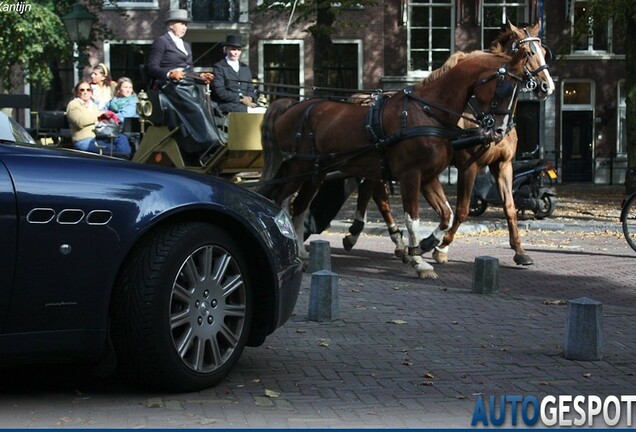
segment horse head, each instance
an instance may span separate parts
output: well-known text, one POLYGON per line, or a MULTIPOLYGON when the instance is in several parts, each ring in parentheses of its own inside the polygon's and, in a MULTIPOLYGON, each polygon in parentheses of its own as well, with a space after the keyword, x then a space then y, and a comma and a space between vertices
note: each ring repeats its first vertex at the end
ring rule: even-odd
POLYGON ((498 142, 514 127, 513 118, 519 92, 518 88, 523 82, 523 77, 524 68, 528 60, 524 52, 519 51, 512 57, 504 55, 484 54, 492 57, 489 62, 493 63, 494 73, 491 68, 478 78, 473 87, 473 97, 469 103, 469 106, 475 114, 480 134, 491 141, 498 142))
POLYGON ((508 21, 506 34, 510 33, 505 48, 508 53, 513 55, 520 51, 526 54, 528 60, 524 69, 524 73, 527 90, 534 91, 536 95, 540 100, 544 100, 555 91, 555 86, 549 71, 549 67, 546 62, 546 57, 552 52, 541 43, 541 39, 538 37, 541 26, 541 21, 531 27, 524 27, 518 28, 508 21))

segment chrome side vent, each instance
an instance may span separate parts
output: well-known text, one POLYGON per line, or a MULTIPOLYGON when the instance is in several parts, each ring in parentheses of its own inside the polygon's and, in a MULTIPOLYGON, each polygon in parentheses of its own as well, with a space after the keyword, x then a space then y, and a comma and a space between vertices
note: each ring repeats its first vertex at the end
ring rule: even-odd
POLYGON ((55 216, 55 211, 50 208, 34 208, 28 213, 26 218, 27 222, 37 224, 45 224, 51 221, 55 216))
POLYGON ((93 210, 88 214, 86 218, 86 222, 90 225, 105 225, 109 223, 112 218, 112 212, 107 210, 93 210))
POLYGON ((61 224, 78 224, 83 218, 85 214, 83 210, 77 209, 65 209, 60 212, 57 217, 57 222, 61 224))

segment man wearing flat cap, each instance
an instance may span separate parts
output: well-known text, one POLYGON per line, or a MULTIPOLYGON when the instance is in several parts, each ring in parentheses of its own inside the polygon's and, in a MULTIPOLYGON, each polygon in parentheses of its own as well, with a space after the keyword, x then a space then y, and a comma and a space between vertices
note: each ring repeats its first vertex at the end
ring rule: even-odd
POLYGON ((214 80, 212 84, 213 99, 218 102, 220 109, 224 112, 247 112, 249 108, 253 108, 257 106, 255 102, 257 98, 256 91, 252 83, 252 75, 248 66, 239 60, 242 50, 243 45, 240 35, 228 35, 223 47, 225 57, 213 66, 214 80))
MULTIPOLYGON (((192 50, 190 44, 184 41, 183 38, 187 31, 187 26, 190 21, 187 10, 181 9, 169 10, 165 21, 169 31, 155 40, 151 48, 149 57, 146 68, 148 74, 161 86, 165 84, 168 79, 175 80, 180 80, 184 78, 187 73, 192 73, 193 63, 192 50)), ((203 73, 199 75, 208 83, 212 81, 213 77, 212 73, 203 73)))

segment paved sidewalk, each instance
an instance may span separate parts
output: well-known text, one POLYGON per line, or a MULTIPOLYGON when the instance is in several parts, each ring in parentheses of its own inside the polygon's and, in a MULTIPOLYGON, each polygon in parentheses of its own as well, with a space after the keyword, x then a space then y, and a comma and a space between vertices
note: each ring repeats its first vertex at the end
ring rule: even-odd
MULTIPOLYGON (((596 229, 575 229, 578 224, 569 222, 561 229, 522 229, 522 242, 536 263, 530 267, 515 266, 505 230, 469 225, 452 246, 449 264, 435 266, 438 280, 418 280, 414 271, 392 255, 392 244, 379 224, 377 234, 364 235, 352 252, 343 251, 341 240, 347 222, 337 221, 328 232, 308 239, 330 242, 332 271, 338 275, 340 319, 329 322, 314 322, 307 319, 311 274, 306 274, 293 318, 258 348, 247 348, 232 374, 217 387, 190 394, 161 394, 134 390, 113 379, 97 379, 74 368, 43 368, 0 371, 0 427, 9 428, 469 428, 477 398, 515 394, 540 398, 546 395, 636 395, 636 254, 628 247, 614 218, 595 218, 600 221, 596 229), (562 355, 568 300, 586 295, 603 303, 604 359, 590 362, 565 360, 562 355), (490 295, 471 294, 474 258, 483 255, 498 257, 500 264, 500 292, 490 295)), ((595 426, 605 426, 597 420, 595 426)))

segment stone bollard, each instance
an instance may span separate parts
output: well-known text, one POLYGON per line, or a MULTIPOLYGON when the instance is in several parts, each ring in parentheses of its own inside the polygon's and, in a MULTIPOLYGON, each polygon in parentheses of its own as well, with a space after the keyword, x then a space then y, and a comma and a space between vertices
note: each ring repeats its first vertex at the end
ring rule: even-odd
POLYGON ((338 275, 328 270, 320 270, 312 274, 309 302, 309 306, 308 319, 312 321, 331 321, 339 318, 338 281, 338 275))
POLYGON ((472 292, 480 294, 490 294, 499 291, 499 262, 497 258, 486 256, 481 256, 475 258, 472 292))
POLYGON ((331 270, 330 244, 328 241, 320 240, 315 240, 310 242, 309 247, 309 253, 308 272, 312 274, 315 272, 322 270, 331 270))
POLYGON ((568 313, 565 331, 563 356, 567 359, 589 361, 602 359, 603 339, 603 326, 602 303, 586 297, 582 297, 568 301, 568 313))

